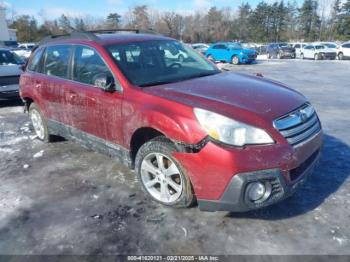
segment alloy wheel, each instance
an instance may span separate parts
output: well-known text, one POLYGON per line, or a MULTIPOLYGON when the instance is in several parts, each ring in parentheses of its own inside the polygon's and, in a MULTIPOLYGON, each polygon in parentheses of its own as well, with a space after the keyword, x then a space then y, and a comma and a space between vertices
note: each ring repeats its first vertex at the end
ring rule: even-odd
POLYGON ((169 204, 178 200, 182 194, 184 183, 184 179, 179 169, 174 162, 170 158, 163 154, 159 153, 150 153, 142 160, 141 167, 141 179, 144 186, 148 193, 157 200, 165 204, 169 204))
POLYGON ((43 122, 42 118, 40 114, 36 109, 32 110, 30 115, 33 127, 34 127, 35 132, 39 139, 43 140, 45 136, 45 131, 43 122))

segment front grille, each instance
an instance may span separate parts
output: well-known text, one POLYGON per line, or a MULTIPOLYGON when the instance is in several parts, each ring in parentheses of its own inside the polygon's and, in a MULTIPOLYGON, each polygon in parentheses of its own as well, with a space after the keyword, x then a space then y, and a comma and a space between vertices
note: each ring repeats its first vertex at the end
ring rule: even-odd
POLYGON ((290 180, 293 181, 297 179, 302 175, 303 175, 306 170, 313 164, 319 154, 319 150, 317 150, 307 159, 300 165, 296 168, 293 169, 289 171, 290 180))
POLYGON ((306 104, 301 107, 284 116, 281 117, 273 122, 276 129, 280 131, 281 135, 285 137, 289 144, 294 146, 303 142, 316 135, 321 130, 321 126, 317 114, 313 108, 310 104, 306 104))

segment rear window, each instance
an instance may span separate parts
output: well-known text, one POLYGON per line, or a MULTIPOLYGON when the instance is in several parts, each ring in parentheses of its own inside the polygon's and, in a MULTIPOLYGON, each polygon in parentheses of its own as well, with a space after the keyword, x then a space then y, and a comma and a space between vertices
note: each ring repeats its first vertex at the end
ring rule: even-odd
POLYGON ((55 46, 50 46, 46 48, 46 51, 44 67, 44 73, 48 75, 51 75, 63 78, 68 78, 68 67, 71 47, 70 46, 62 45, 59 45, 55 46))

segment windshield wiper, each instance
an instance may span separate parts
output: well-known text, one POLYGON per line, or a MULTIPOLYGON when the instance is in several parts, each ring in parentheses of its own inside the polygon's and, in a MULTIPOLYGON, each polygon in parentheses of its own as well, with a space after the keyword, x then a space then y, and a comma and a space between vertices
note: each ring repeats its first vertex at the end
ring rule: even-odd
POLYGON ((195 78, 198 78, 212 75, 220 73, 220 71, 216 71, 214 72, 205 72, 198 74, 192 75, 190 76, 177 79, 168 80, 160 81, 156 81, 139 85, 141 87, 147 87, 159 85, 167 84, 184 81, 187 80, 195 78))
POLYGON ((139 85, 141 87, 146 87, 160 85, 167 84, 171 83, 178 82, 178 80, 173 81, 169 80, 165 81, 156 81, 152 82, 139 85))

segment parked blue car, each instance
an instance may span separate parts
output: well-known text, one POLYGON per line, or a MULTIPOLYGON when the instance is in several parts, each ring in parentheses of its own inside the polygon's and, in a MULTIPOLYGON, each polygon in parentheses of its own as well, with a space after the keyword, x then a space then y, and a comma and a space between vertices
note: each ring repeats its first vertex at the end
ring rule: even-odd
POLYGON ((205 54, 205 56, 209 59, 213 61, 223 61, 231 63, 237 65, 241 63, 246 63, 250 64, 256 60, 257 54, 255 50, 248 49, 244 49, 240 43, 226 42, 221 42, 212 45, 209 47, 205 54))

